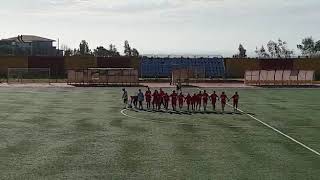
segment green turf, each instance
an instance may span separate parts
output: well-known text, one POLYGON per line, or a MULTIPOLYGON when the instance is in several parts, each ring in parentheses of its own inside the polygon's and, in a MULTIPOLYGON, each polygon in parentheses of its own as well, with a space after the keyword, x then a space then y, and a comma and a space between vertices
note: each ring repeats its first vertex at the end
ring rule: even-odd
MULTIPOLYGON (((320 157, 243 114, 198 114, 194 115, 128 111, 124 112, 136 119, 128 118, 120 113, 122 105, 119 101, 122 93, 116 88, 32 89, 6 89, 0 89, 0 179, 253 179, 320 179, 320 157)), ((320 152, 320 89, 239 89, 241 109, 249 113, 320 152)), ((231 95, 236 89, 228 89, 226 94, 231 95)), ((187 91, 199 91, 196 89, 187 89, 187 91)), ((131 87, 130 94, 136 90, 131 87)))

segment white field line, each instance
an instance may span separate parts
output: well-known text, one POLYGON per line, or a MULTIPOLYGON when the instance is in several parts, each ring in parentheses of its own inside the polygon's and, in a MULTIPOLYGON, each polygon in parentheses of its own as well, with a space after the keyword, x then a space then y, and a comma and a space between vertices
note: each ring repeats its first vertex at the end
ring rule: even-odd
MULTIPOLYGON (((240 109, 236 109, 239 111, 246 114, 248 116, 262 124, 278 133, 294 142, 300 145, 310 151, 320 156, 320 153, 317 151, 311 148, 288 135, 284 133, 272 126, 260 120, 252 115, 246 113, 240 109)), ((228 106, 233 107, 233 106, 228 103, 227 104, 228 106)))
MULTIPOLYGON (((250 114, 246 113, 240 109, 236 109, 239 111, 242 113, 243 113, 260 123, 276 132, 281 135, 296 143, 301 146, 310 151, 320 156, 320 153, 317 151, 311 148, 299 141, 286 134, 282 132, 276 128, 266 123, 250 114)), ((227 103, 225 103, 229 106, 233 108, 233 106, 231 104, 227 103)), ((198 89, 202 91, 199 87, 198 89)))
MULTIPOLYGON (((128 111, 128 109, 124 109, 120 111, 122 115, 123 115, 129 118, 136 119, 149 122, 161 123, 166 124, 183 125, 197 126, 199 127, 202 125, 200 124, 193 124, 178 122, 167 121, 159 120, 155 120, 142 118, 136 117, 129 115, 126 113, 124 112, 128 111)), ((247 128, 250 126, 229 126, 227 127, 234 128, 247 128)), ((207 126, 212 127, 216 127, 219 125, 207 124, 204 126, 209 127, 207 126)), ((204 122, 202 121, 196 121, 199 122, 204 122)))
POLYGON ((161 123, 170 124, 183 125, 187 125, 200 126, 197 124, 192 124, 184 123, 172 122, 160 121, 162 120, 156 121, 148 119, 140 118, 132 116, 129 115, 124 112, 128 110, 129 109, 124 109, 120 111, 122 115, 123 115, 129 118, 141 120, 146 121, 151 121, 161 123))

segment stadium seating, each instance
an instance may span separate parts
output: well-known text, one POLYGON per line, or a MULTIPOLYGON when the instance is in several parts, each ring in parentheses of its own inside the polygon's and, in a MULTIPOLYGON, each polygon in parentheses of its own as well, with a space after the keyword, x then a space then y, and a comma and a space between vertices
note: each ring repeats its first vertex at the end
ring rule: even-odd
POLYGON ((187 68, 192 69, 199 72, 204 72, 206 78, 211 78, 224 77, 225 71, 224 61, 222 57, 148 57, 144 56, 141 60, 140 67, 140 76, 143 77, 150 78, 167 77, 171 77, 172 70, 176 69, 187 68))

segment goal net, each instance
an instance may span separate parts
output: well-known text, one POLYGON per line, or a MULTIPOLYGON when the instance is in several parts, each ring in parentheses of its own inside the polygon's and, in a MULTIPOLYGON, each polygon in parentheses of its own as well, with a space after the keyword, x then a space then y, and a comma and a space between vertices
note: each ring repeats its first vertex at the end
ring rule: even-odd
POLYGON ((7 81, 9 83, 50 83, 50 68, 8 68, 7 81))
POLYGON ((190 81, 195 82, 198 80, 205 79, 205 72, 204 68, 200 67, 194 67, 190 68, 179 68, 172 70, 171 82, 173 85, 178 84, 189 85, 190 81))

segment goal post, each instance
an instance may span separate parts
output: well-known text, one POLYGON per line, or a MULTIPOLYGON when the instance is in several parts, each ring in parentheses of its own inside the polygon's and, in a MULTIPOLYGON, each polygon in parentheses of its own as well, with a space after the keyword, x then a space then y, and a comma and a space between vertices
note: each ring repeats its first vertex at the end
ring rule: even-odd
POLYGON ((205 79, 205 68, 196 66, 194 67, 180 68, 176 68, 172 70, 171 80, 171 84, 175 85, 176 84, 180 84, 178 83, 185 85, 189 85, 190 82, 198 82, 196 81, 201 80, 205 79))
POLYGON ((49 83, 50 85, 50 76, 51 78, 50 68, 8 68, 7 75, 7 83, 49 83))

